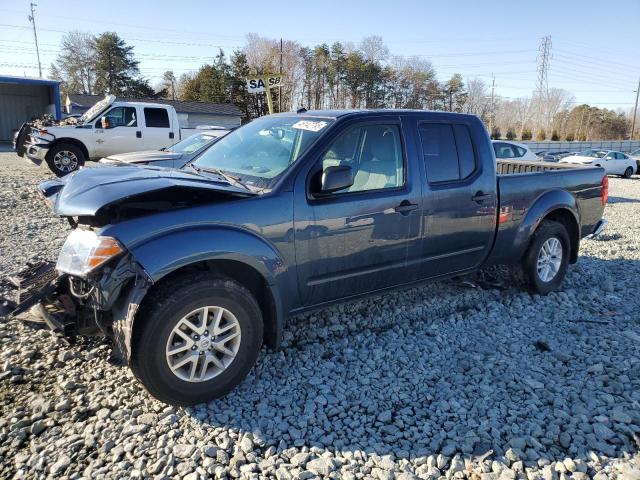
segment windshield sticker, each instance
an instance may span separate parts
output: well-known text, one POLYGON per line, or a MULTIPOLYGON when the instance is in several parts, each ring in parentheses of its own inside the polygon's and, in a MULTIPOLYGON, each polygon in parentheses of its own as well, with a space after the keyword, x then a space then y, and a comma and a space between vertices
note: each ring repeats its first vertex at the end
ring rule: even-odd
POLYGON ((301 120, 292 125, 292 128, 297 129, 310 131, 314 132, 318 132, 324 128, 329 124, 323 121, 319 121, 301 120))

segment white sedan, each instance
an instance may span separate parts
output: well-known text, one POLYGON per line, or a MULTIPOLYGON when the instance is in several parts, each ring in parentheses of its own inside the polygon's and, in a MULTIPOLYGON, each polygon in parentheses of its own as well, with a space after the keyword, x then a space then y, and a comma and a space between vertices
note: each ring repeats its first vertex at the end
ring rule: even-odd
POLYGON ((595 149, 591 149, 581 153, 563 158, 559 163, 568 163, 603 167, 608 175, 619 175, 625 178, 630 178, 636 170, 636 161, 624 153, 616 151, 601 150, 595 149))
POLYGON ((527 145, 518 143, 499 140, 493 140, 492 142, 496 158, 497 159, 514 159, 530 161, 541 161, 542 159, 529 149, 527 145))

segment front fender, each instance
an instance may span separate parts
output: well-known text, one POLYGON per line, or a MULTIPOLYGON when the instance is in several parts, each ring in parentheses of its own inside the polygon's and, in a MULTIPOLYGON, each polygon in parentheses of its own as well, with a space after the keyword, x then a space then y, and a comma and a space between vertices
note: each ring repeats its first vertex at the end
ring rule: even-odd
POLYGON ((513 244, 515 258, 520 258, 524 253, 529 244, 529 240, 538 227, 541 221, 553 211, 562 209, 570 212, 577 225, 580 225, 580 215, 576 199, 566 190, 557 189, 546 192, 536 199, 522 220, 517 230, 513 244))
POLYGON ((196 226, 191 228, 167 232, 161 235, 132 246, 130 251, 154 282, 178 269, 194 263, 210 260, 230 260, 239 261, 252 267, 260 273, 269 285, 278 286, 278 276, 286 271, 285 263, 275 248, 265 240, 252 232, 237 226, 196 226))

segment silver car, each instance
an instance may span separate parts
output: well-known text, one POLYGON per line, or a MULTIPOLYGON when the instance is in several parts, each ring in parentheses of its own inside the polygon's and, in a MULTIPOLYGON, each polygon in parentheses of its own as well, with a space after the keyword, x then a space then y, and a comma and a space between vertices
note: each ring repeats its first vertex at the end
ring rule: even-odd
POLYGON ((145 165, 168 168, 181 168, 229 132, 231 130, 223 129, 213 129, 200 132, 190 136, 171 146, 160 150, 144 151, 135 152, 111 155, 100 160, 101 164, 115 165, 124 163, 128 164, 145 165))

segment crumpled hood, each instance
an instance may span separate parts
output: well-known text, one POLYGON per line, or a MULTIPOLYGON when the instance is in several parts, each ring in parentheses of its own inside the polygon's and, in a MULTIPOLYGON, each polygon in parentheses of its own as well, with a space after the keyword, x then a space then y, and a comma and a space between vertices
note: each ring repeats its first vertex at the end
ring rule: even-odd
POLYGON ((205 177, 188 171, 153 167, 125 166, 102 166, 94 168, 83 168, 64 177, 39 184, 39 190, 52 205, 54 212, 62 216, 94 216, 101 208, 128 198, 151 192, 173 189, 196 189, 218 192, 232 196, 252 196, 256 194, 238 187, 232 186, 221 177, 219 182, 215 176, 205 177))
POLYGON ((166 151, 152 150, 148 151, 142 151, 111 155, 105 158, 112 160, 129 163, 145 163, 157 161, 173 160, 177 160, 182 157, 182 153, 166 151))

